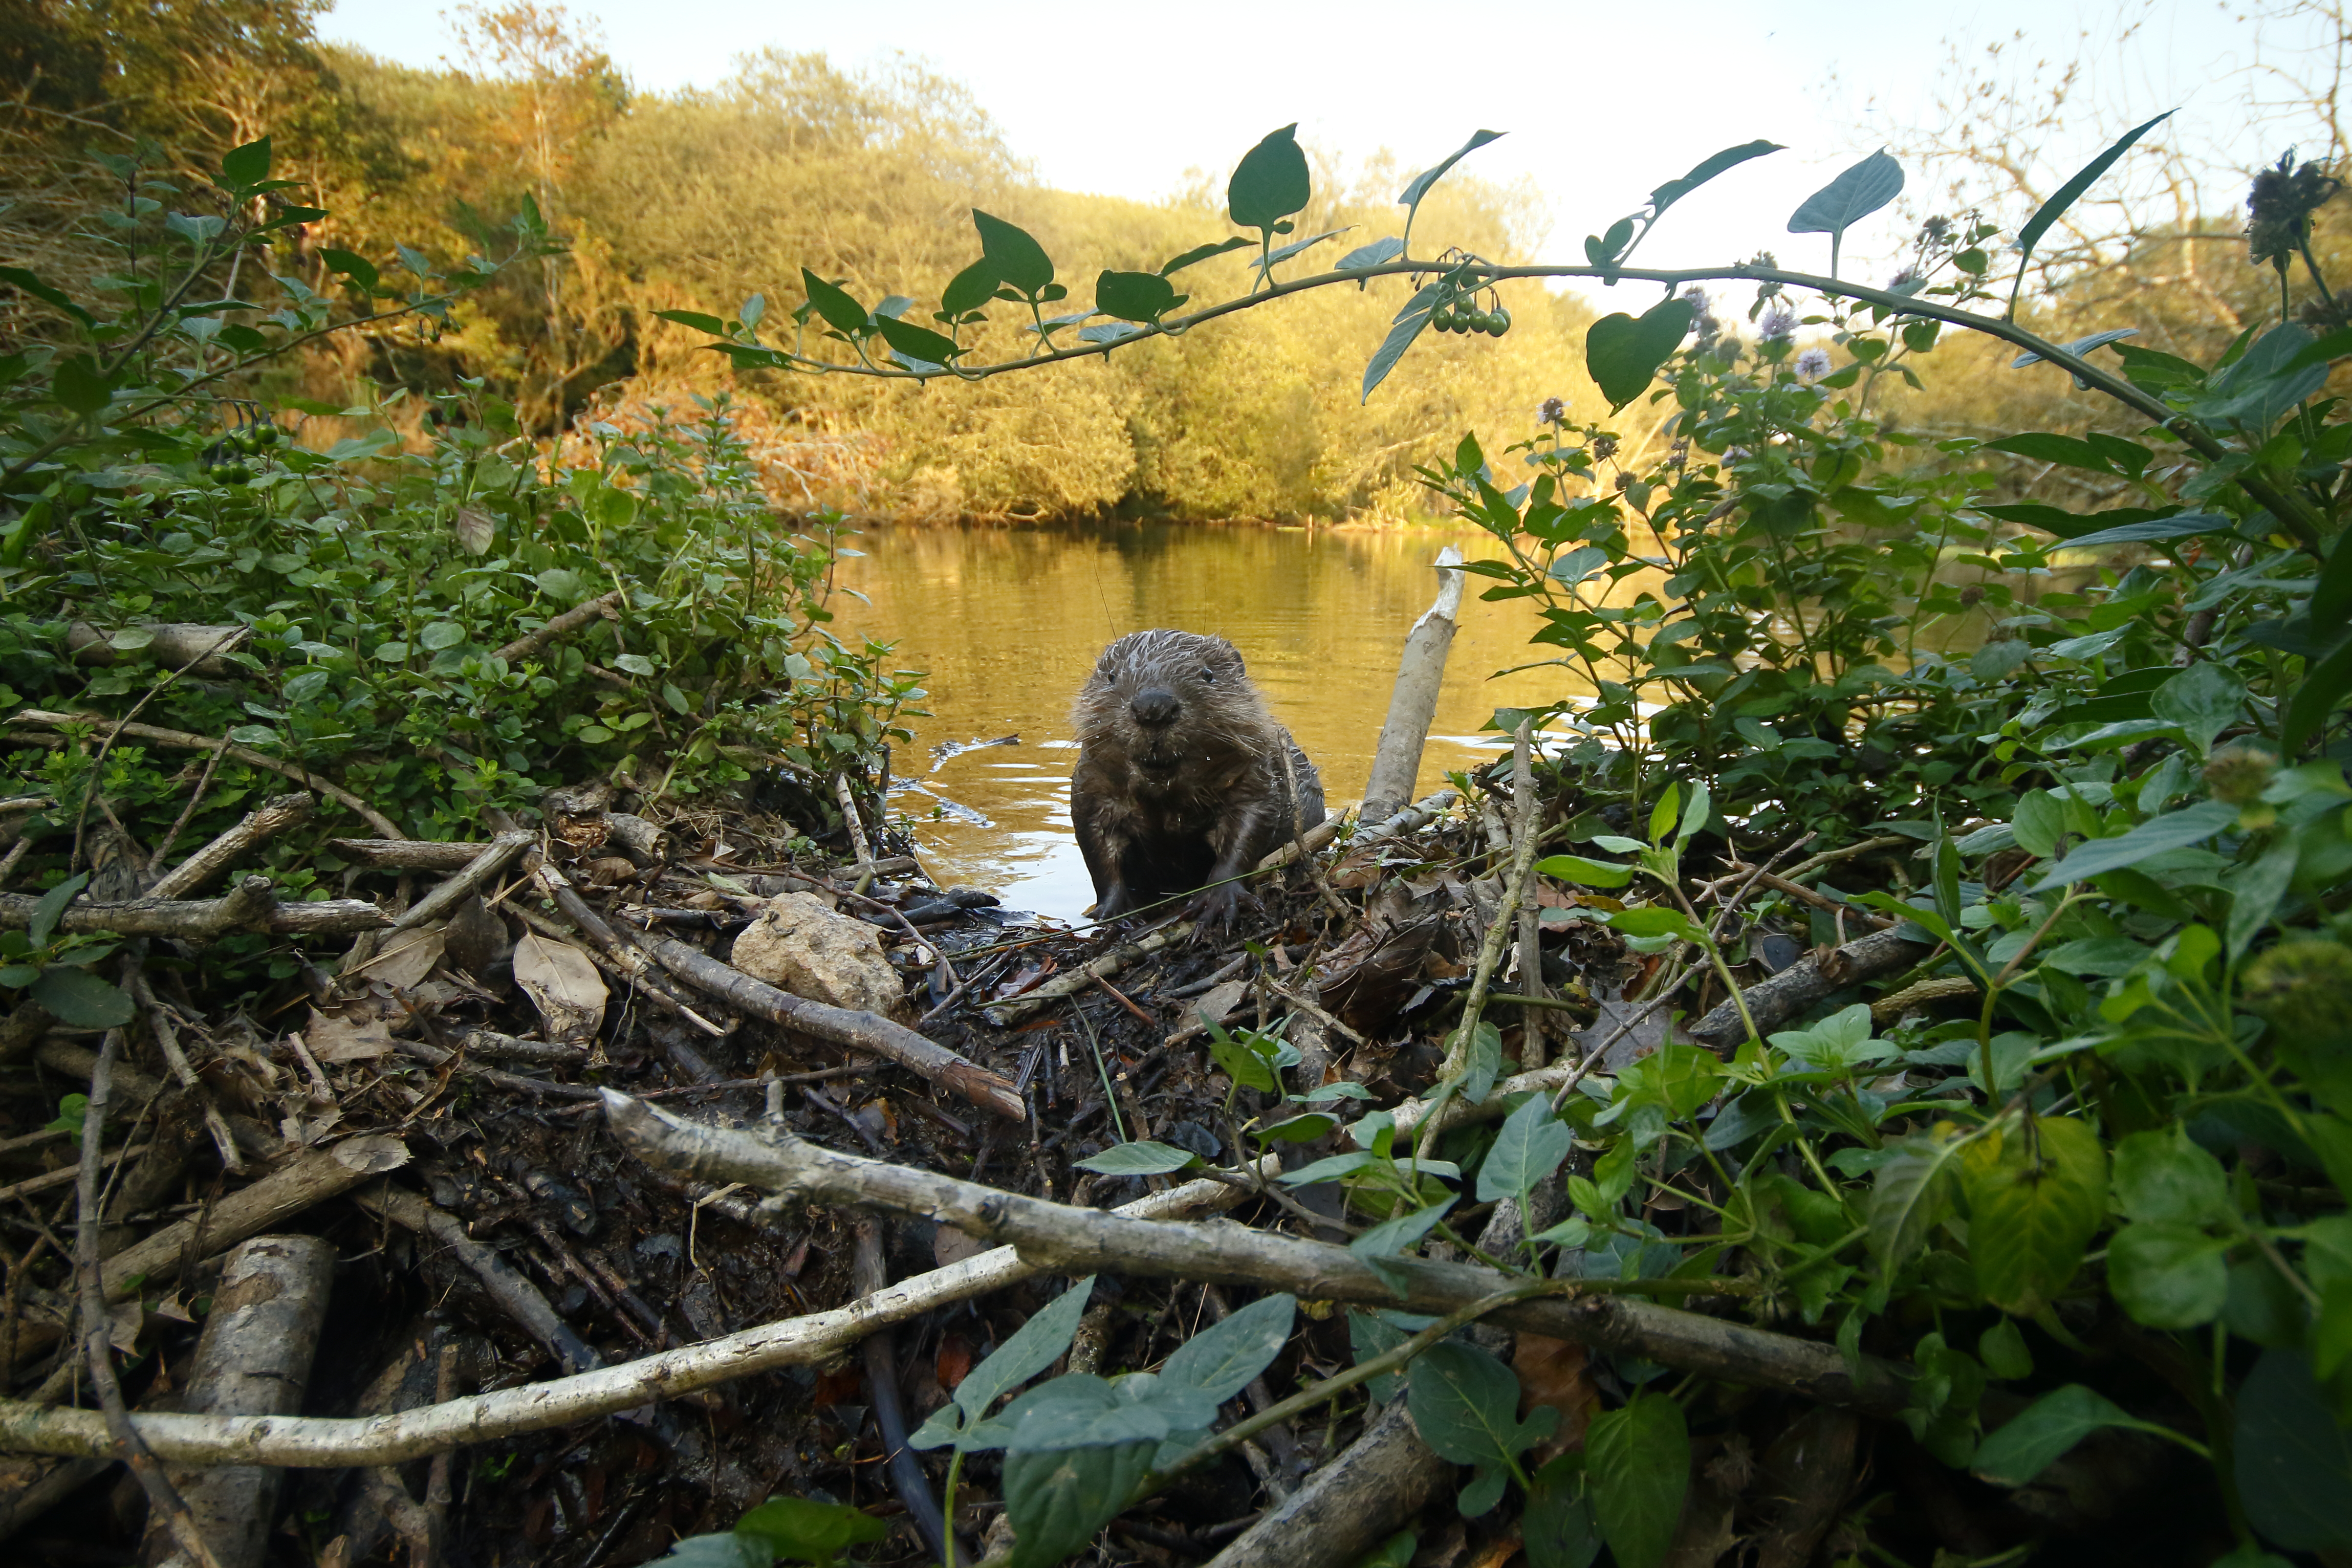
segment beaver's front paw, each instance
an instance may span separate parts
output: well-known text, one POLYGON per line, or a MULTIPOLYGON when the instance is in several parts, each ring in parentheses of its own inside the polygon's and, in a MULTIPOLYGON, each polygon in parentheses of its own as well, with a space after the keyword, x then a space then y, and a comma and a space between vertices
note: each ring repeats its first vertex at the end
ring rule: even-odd
POLYGON ((1255 913, 1264 913, 1264 905, 1235 883, 1229 882, 1204 889, 1194 897, 1187 907, 1187 913, 1195 922, 1192 941, 1196 942, 1223 935, 1234 926, 1238 910, 1244 907, 1255 913))

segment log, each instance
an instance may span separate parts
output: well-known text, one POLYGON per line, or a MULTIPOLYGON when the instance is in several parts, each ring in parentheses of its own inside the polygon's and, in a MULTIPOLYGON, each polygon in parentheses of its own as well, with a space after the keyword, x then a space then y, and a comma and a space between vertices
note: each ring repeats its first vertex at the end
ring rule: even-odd
POLYGON ((1012 1082, 903 1026, 871 1013, 845 1009, 799 997, 760 981, 673 938, 648 933, 637 940, 671 973, 742 1012, 838 1045, 881 1057, 949 1088, 975 1105, 1016 1122, 1026 1120, 1026 1106, 1012 1082))
MULTIPOLYGON (((1811 954, 1741 993, 1759 1032, 1768 1034, 1833 991, 1907 969, 1927 959, 1933 947, 1901 936, 1898 929, 1873 932, 1829 952, 1825 964, 1820 953, 1811 954)), ((1743 1043, 1748 1030, 1737 1005, 1727 998, 1688 1029, 1693 1037, 1721 1052, 1743 1043)))
MULTIPOLYGON (((78 900, 66 908, 56 929, 68 932, 102 932, 123 936, 168 937, 199 941, 246 929, 291 935, 338 934, 383 930, 393 921, 371 900, 341 900, 278 903, 266 877, 253 876, 223 898, 201 900, 150 898, 107 903, 78 900)), ((0 894, 0 929, 27 930, 38 900, 26 895, 0 894)))
MULTIPOLYGON (((738 1182, 799 1201, 873 1205, 954 1226, 981 1239, 1016 1246, 1024 1260, 1072 1274, 1105 1271, 1288 1291, 1303 1299, 1360 1302, 1421 1313, 1450 1313, 1515 1284, 1515 1278, 1471 1265, 1399 1258, 1377 1269, 1344 1247, 1240 1226, 1156 1224, 1023 1196, 956 1179, 829 1151, 798 1137, 773 1142, 750 1133, 693 1124, 608 1089, 603 1094, 614 1135, 650 1164, 704 1181, 738 1182)), ((1908 1382, 1892 1363, 1866 1355, 1851 1368, 1835 1347, 1638 1300, 1594 1281, 1563 1280, 1558 1296, 1535 1297, 1496 1311, 1492 1320, 1507 1326, 1647 1359, 1685 1373, 1794 1393, 1822 1403, 1887 1415, 1904 1407, 1908 1382)))
POLYGON ((1409 631, 1401 657, 1398 674, 1365 790, 1361 816, 1375 823, 1395 814, 1412 799, 1428 733, 1433 719, 1464 590, 1465 574, 1458 569, 1464 558, 1457 548, 1448 544, 1434 563, 1442 582, 1437 598, 1409 631))
POLYGON ((1451 1478, 1454 1468, 1422 1441, 1403 1397, 1391 1400, 1352 1446, 1313 1475, 1290 1498, 1265 1515, 1213 1558, 1209 1568, 1334 1568, 1363 1558, 1424 1506, 1451 1478))
MULTIPOLYGON (((597 1371, 393 1413, 352 1418, 208 1416, 158 1413, 133 1415, 133 1423, 152 1451, 168 1461, 191 1464, 265 1464, 305 1468, 395 1465, 436 1453, 575 1424, 783 1366, 828 1364, 845 1355, 879 1326, 904 1322, 944 1306, 995 1291, 1041 1272, 1006 1246, 921 1275, 831 1311, 793 1317, 597 1371)), ((43 1408, 27 1401, 0 1399, 0 1451, 111 1458, 111 1440, 98 1411, 43 1408)), ((1250 1196, 1248 1189, 1202 1179, 1144 1197, 1114 1212, 1135 1218, 1165 1218, 1232 1205, 1250 1196)), ((1279 1173, 1279 1161, 1268 1155, 1259 1169, 1267 1175, 1279 1173)))
POLYGON ((457 872, 462 870, 490 846, 487 843, 464 841, 428 841, 397 838, 362 838, 341 837, 328 840, 328 847, 335 853, 371 867, 387 869, 457 872))
POLYGON ((252 847, 307 820, 314 809, 314 799, 304 792, 274 796, 231 828, 194 852, 147 890, 147 898, 161 900, 182 900, 224 870, 252 847))
MULTIPOLYGON (((334 1267, 334 1246, 321 1237, 275 1235, 248 1240, 231 1252, 194 1355, 184 1407, 192 1414, 268 1416, 299 1412, 318 1345, 334 1267)), ((262 1568, 283 1477, 278 1468, 239 1466, 179 1471, 171 1477, 223 1568, 262 1568)), ((159 1521, 150 1524, 142 1560, 159 1568, 186 1568, 187 1561, 159 1521)))
POLYGON ((981 1009, 984 1017, 998 1028, 1006 1027, 1055 1001, 1069 996, 1118 972, 1135 960, 1181 943, 1192 934, 1193 923, 1181 921, 1118 946, 1076 968, 1055 975, 1026 993, 981 1009))

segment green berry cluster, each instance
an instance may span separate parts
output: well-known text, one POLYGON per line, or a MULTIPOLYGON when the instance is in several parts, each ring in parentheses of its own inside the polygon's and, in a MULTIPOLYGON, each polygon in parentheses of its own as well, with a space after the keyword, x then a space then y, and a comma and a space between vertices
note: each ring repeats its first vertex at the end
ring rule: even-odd
POLYGON ((1499 338, 1507 331, 1511 324, 1510 314, 1497 301, 1492 309, 1481 310, 1472 299, 1463 299, 1441 306, 1432 316, 1431 324, 1436 331, 1457 333, 1478 333, 1499 338))
POLYGON ((276 426, 264 423, 244 430, 226 433, 210 448, 215 458, 205 470, 213 480, 230 486, 248 483, 256 475, 253 467, 238 458, 258 455, 278 445, 283 436, 276 426))

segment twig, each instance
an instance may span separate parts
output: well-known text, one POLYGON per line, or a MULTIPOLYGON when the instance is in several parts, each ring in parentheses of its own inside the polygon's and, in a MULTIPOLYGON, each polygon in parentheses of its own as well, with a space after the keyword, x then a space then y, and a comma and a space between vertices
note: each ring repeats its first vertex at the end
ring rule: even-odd
POLYGON ((196 784, 170 828, 159 842, 147 865, 146 877, 153 879, 167 855, 197 810, 225 754, 228 743, 225 736, 212 750, 196 784))
MULTIPOLYGON (((511 665, 530 656, 554 640, 599 617, 616 620, 625 600, 625 591, 617 589, 555 616, 540 627, 498 648, 492 656, 511 665)), ((398 837, 396 828, 386 831, 387 837, 398 837)))
POLYGON ((227 1122, 194 1070, 181 1047, 168 1012, 155 997, 140 964, 126 961, 124 979, 129 994, 144 1014, 159 1048, 181 1085, 196 1102, 226 1168, 234 1173, 244 1174, 245 1165, 227 1122))
MULTIPOLYGON (((950 1540, 950 1527, 915 1453, 908 1445, 906 1420, 898 1377, 894 1334, 887 1324, 866 1340, 863 1350, 869 1402, 880 1432, 892 1488, 929 1546, 931 1555, 948 1568, 956 1568, 965 1556, 961 1542, 950 1540)), ((856 1218, 851 1288, 861 1297, 873 1298, 888 1284, 883 1252, 880 1222, 868 1215, 856 1218)))
MULTIPOLYGON (((244 746, 214 738, 144 724, 125 721, 117 726, 120 734, 176 748, 202 750, 217 748, 242 763, 294 780, 351 809, 386 839, 401 838, 399 827, 348 790, 319 775, 244 746)), ((62 729, 81 725, 107 725, 114 722, 102 714, 48 711, 26 709, 11 715, 6 722, 62 729)))
MULTIPOLYGON (((276 900, 268 878, 252 875, 228 894, 215 900, 142 899, 105 904, 79 899, 66 908, 55 929, 68 932, 104 932, 121 936, 159 936, 197 940, 244 928, 279 934, 336 934, 383 930, 391 921, 374 903, 356 899, 286 903, 276 900)), ((27 930, 37 900, 26 895, 0 894, 0 929, 27 930)))
POLYGON ((518 1324, 551 1352, 568 1373, 592 1371, 603 1365, 602 1359, 557 1315, 540 1290, 493 1250, 470 1236, 461 1221, 420 1195, 384 1183, 352 1195, 358 1205, 449 1249, 474 1275, 486 1292, 518 1324))
POLYGON ((463 867, 394 921, 386 934, 409 930, 447 914, 539 837, 536 833, 520 829, 499 834, 463 867))
POLYGON ((115 1455, 130 1468, 180 1546, 202 1568, 221 1568, 177 1490, 131 1423, 111 1359, 111 1320, 100 1270, 99 1242, 102 1221, 99 1193, 101 1140, 111 1087, 111 1068, 121 1048, 121 1030, 107 1030, 98 1058, 84 1113, 81 1155, 78 1175, 76 1268, 84 1335, 82 1348, 112 1441, 115 1455))
POLYGON ((1486 1000, 1486 993, 1507 941, 1516 927, 1517 907, 1525 893, 1538 839, 1531 822, 1523 821, 1501 904, 1482 942, 1470 991, 1465 1001, 1463 1017, 1442 1068, 1444 1077, 1456 1077, 1463 1072, 1486 1000))

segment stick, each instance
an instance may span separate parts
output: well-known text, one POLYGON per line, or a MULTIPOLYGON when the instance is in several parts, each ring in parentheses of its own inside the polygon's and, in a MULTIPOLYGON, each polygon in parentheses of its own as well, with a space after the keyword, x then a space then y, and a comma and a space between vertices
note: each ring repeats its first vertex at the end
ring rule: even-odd
MULTIPOLYGON (((536 629, 499 648, 492 656, 511 665, 530 656, 550 643, 600 617, 616 620, 625 602, 625 591, 617 589, 559 614, 536 629)), ((386 837, 397 837, 397 830, 386 828, 386 837)))
POLYGON ((1526 892, 1538 837, 1531 821, 1524 821, 1504 889, 1501 906, 1482 942, 1470 990, 1465 1003, 1463 1019, 1443 1065, 1443 1075, 1451 1078, 1463 1073, 1491 981, 1507 938, 1517 926, 1517 910, 1526 892))
MULTIPOLYGON (((236 889, 219 899, 202 900, 143 899, 105 904, 77 900, 67 908, 55 929, 68 932, 102 932, 123 936, 156 936, 204 940, 242 928, 298 936, 380 931, 393 923, 381 909, 366 900, 343 900, 278 903, 267 877, 247 877, 236 889)), ((27 930, 37 900, 26 895, 0 894, 0 929, 27 930)))
POLYGON ((1121 945, 1078 967, 1060 973, 1023 994, 981 1009, 991 1024, 1003 1028, 1019 1021, 1050 1003, 1078 993, 1103 977, 1118 973, 1129 963, 1181 942, 1192 934, 1193 922, 1180 921, 1121 945))
MULTIPOLYGON (((598 1371, 395 1413, 352 1418, 234 1417, 154 1414, 133 1417, 136 1427, 161 1457, 176 1463, 238 1463, 319 1468, 395 1465, 433 1454, 578 1423, 783 1366, 824 1364, 844 1355, 881 1325, 908 1321, 935 1310, 999 1289, 1040 1273, 1007 1246, 916 1277, 834 1310, 798 1316, 598 1371)), ((0 1450, 111 1458, 110 1439, 96 1412, 44 1409, 26 1402, 0 1399, 0 1450)), ((1114 1212, 1137 1218, 1166 1218, 1231 1205, 1250 1195, 1243 1189, 1202 1180, 1149 1195, 1114 1212)), ((1262 1168, 1278 1173, 1279 1162, 1268 1155, 1262 1168)))
POLYGON ((226 1169, 241 1176, 245 1171, 244 1162, 228 1124, 181 1048, 170 1015, 155 997, 140 966, 130 964, 125 985, 134 1003, 142 1010, 159 1049, 184 1090, 196 1101, 226 1169))
POLYGON ((1375 821, 1394 815, 1410 799, 1436 707, 1465 586, 1461 551, 1448 544, 1435 560, 1441 585, 1436 599, 1411 628, 1401 653, 1398 673, 1365 789, 1362 816, 1375 821))
POLYGON ((640 939, 646 950, 670 973, 740 1011, 838 1045, 886 1058, 949 1087, 972 1103, 1013 1121, 1026 1120, 1026 1108, 1012 1083, 942 1046, 878 1015, 836 1007, 802 998, 767 984, 673 938, 648 934, 640 939))
POLYGON ((184 898, 224 870, 249 848, 307 820, 314 809, 314 799, 305 793, 277 795, 193 854, 146 890, 149 898, 165 900, 184 898))
POLYGON ((543 859, 531 870, 533 879, 598 952, 602 953, 628 981, 661 1007, 682 1017, 712 1037, 723 1037, 728 1029, 698 1014, 654 967, 644 952, 621 937, 579 894, 562 873, 543 859))
POLYGON ((1391 1400, 1355 1443, 1233 1542, 1212 1561, 1212 1568, 1324 1568, 1361 1559, 1435 1496, 1454 1470, 1422 1440, 1403 1397, 1391 1400))
MULTIPOLYGON (((247 764, 294 780, 352 810, 385 838, 399 838, 401 830, 394 823, 341 785, 299 767, 240 745, 215 739, 147 724, 125 722, 117 727, 121 735, 183 749, 208 750, 217 748, 247 764)), ((59 728, 81 725, 113 725, 113 721, 98 714, 47 711, 27 709, 10 716, 6 722, 59 728)))
MULTIPOLYGON (((1539 808, 1534 777, 1530 725, 1523 720, 1514 734, 1514 802, 1517 819, 1516 829, 1525 842, 1533 839, 1539 808)), ((1538 908, 1533 900, 1522 898, 1518 906, 1516 945, 1520 991, 1539 999, 1549 996, 1542 973, 1538 908)), ((1523 1029, 1522 1067, 1531 1070, 1541 1067, 1545 1046, 1541 1010, 1523 1007, 1520 1016, 1523 1029)))
POLYGON ((358 1205, 449 1249, 475 1276, 487 1293, 522 1329, 551 1352, 568 1373, 592 1371, 602 1365, 602 1359, 557 1315, 540 1290, 493 1250, 468 1235, 462 1221, 419 1195, 383 1183, 353 1195, 358 1205))
POLYGON ((489 845, 482 842, 455 841, 429 841, 398 838, 361 838, 341 837, 328 840, 328 848, 341 856, 376 868, 451 872, 462 870, 489 845))
MULTIPOLYGON (((1016 1245, 1024 1259, 1072 1273, 1100 1271, 1255 1286, 1328 1300, 1358 1301, 1429 1314, 1454 1311, 1518 1281, 1486 1268, 1404 1258, 1383 1261, 1383 1268, 1404 1281, 1401 1297, 1383 1274, 1343 1247, 1240 1227, 1159 1225, 1025 1197, 951 1178, 828 1151, 798 1138, 772 1143, 745 1132, 698 1126, 606 1089, 606 1110, 616 1137, 651 1164, 707 1181, 740 1182, 801 1201, 866 1205, 927 1216, 982 1239, 1016 1245)), ((1535 1299, 1499 1310, 1495 1320, 1513 1327, 1633 1355, 1699 1375, 1794 1392, 1823 1403, 1882 1413, 1901 1409, 1908 1384, 1893 1364, 1865 1356, 1853 1372, 1836 1348, 1612 1293, 1592 1293, 1596 1281, 1551 1281, 1566 1299, 1535 1299)), ((1697 1282, 1727 1289, 1735 1281, 1697 1282)))
MULTIPOLYGON (((908 1435, 897 1371, 897 1357, 892 1329, 887 1325, 877 1330, 863 1344, 868 1399, 880 1431, 892 1488, 925 1541, 933 1558, 953 1568, 967 1555, 959 1542, 949 1542, 949 1526, 915 1452, 907 1444, 908 1435)), ((851 1289, 868 1299, 883 1290, 888 1282, 882 1244, 881 1222, 869 1215, 854 1220, 855 1242, 851 1289)))
MULTIPOLYGON (((1767 1032, 1790 1020, 1832 991, 1906 969, 1922 961, 1931 950, 1929 946, 1901 936, 1895 929, 1874 932, 1831 951, 1826 973, 1821 959, 1812 953, 1741 993, 1757 1030, 1767 1032)), ((1720 1051, 1747 1038, 1747 1028, 1736 1000, 1727 999, 1688 1029, 1692 1037, 1720 1051)))
POLYGON ((110 1070, 122 1041, 120 1028, 107 1030, 93 1072, 85 1110, 77 1196, 76 1274, 84 1333, 82 1351, 101 1405, 115 1456, 128 1464, 174 1540, 201 1568, 221 1567, 155 1455, 142 1443, 130 1418, 111 1359, 111 1319, 100 1268, 99 1237, 102 1221, 99 1195, 100 1145, 110 1088, 110 1070))
POLYGON ((539 837, 535 832, 520 829, 500 833, 455 873, 392 922, 386 934, 408 930, 447 914, 539 837))

